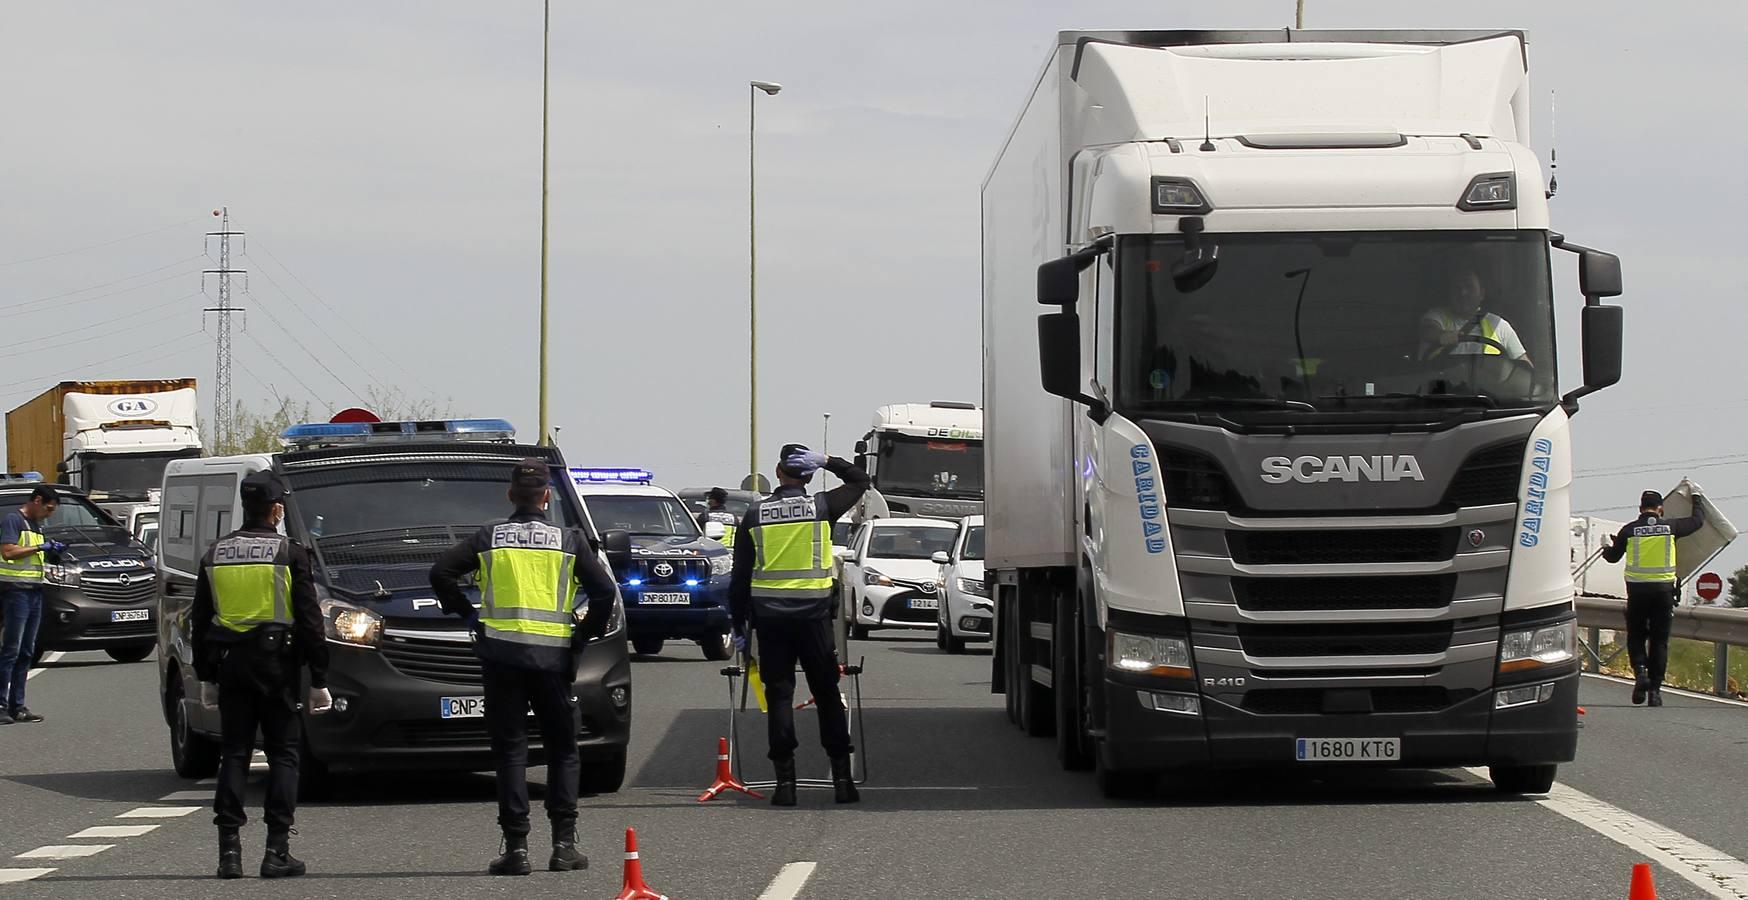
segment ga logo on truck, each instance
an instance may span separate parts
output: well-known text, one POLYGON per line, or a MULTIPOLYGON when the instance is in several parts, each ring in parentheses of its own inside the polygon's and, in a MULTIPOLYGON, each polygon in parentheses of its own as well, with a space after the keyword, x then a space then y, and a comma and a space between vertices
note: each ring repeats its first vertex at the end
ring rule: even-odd
POLYGON ((156 402, 146 397, 124 397, 111 401, 108 405, 109 412, 115 415, 125 417, 135 417, 152 414, 156 409, 156 402))
POLYGON ((1309 484, 1333 481, 1354 482, 1362 481, 1391 482, 1405 480, 1424 481, 1424 476, 1416 458, 1412 455, 1384 456, 1339 456, 1325 457, 1303 456, 1292 459, 1283 456, 1269 457, 1261 460, 1262 478, 1266 483, 1281 484, 1291 480, 1309 484))

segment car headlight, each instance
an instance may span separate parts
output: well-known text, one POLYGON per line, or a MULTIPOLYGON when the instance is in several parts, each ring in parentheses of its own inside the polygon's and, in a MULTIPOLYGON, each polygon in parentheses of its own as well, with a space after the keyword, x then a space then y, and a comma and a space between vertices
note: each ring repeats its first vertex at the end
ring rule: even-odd
POLYGON ((616 592, 613 601, 608 621, 603 634, 599 637, 592 639, 591 643, 607 639, 620 633, 625 627, 625 609, 621 596, 616 592))
POLYGON ((326 600, 321 605, 324 617, 324 626, 327 638, 334 642, 351 645, 373 647, 380 641, 383 617, 367 609, 335 600, 326 600))
POLYGON ((44 580, 51 584, 66 586, 79 586, 81 579, 81 570, 75 567, 61 565, 49 564, 44 566, 44 580))
POLYGON ((891 578, 876 570, 867 568, 864 572, 864 581, 865 585, 876 586, 893 586, 894 582, 891 578))
POLYGON ((1502 673, 1527 670, 1567 663, 1575 660, 1577 648, 1576 620, 1569 620, 1559 624, 1504 633, 1501 641, 1498 670, 1502 673))
POLYGON ((983 597, 989 597, 987 585, 982 579, 957 578, 958 590, 969 595, 983 597))
POLYGON ((1109 659, 1111 668, 1124 672, 1168 677, 1193 678, 1193 672, 1189 647, 1185 638, 1136 635, 1111 630, 1109 634, 1109 659))
POLYGON ((720 554, 709 558, 711 576, 719 576, 731 574, 733 567, 733 554, 720 554))

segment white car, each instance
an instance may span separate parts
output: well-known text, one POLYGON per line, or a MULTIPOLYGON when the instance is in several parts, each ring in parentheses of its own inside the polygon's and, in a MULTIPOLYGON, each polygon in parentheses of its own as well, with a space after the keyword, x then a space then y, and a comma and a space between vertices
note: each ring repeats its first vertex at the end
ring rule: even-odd
POLYGON ((993 606, 984 576, 984 516, 970 516, 961 521, 952 549, 935 553, 932 560, 940 567, 941 601, 937 619, 937 646, 951 654, 963 653, 968 641, 989 641, 992 632, 993 606))
POLYGON ((852 638, 865 639, 872 628, 935 628, 939 605, 939 565, 932 560, 935 553, 950 551, 958 530, 955 522, 921 518, 886 518, 867 521, 852 539, 852 544, 842 560, 841 594, 852 638))

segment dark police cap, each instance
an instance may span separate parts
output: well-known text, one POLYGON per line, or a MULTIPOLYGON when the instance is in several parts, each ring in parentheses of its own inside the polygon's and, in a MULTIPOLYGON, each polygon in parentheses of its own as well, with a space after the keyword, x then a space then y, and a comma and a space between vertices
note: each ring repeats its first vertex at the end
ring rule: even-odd
POLYGON ((260 471, 245 477, 240 484, 239 493, 241 500, 252 503, 268 503, 283 502, 287 492, 285 485, 277 475, 269 471, 260 471))
POLYGON ((801 477, 801 473, 792 470, 785 464, 789 457, 800 452, 805 452, 810 450, 805 444, 791 443, 782 445, 777 462, 778 470, 794 477, 801 477))
POLYGON ((531 488, 548 486, 550 479, 549 468, 545 462, 534 458, 525 458, 517 463, 513 470, 511 482, 514 486, 531 488))
POLYGON ((1663 504, 1664 500, 1663 496, 1657 491, 1646 491, 1641 494, 1640 509, 1647 509, 1654 508, 1663 504))

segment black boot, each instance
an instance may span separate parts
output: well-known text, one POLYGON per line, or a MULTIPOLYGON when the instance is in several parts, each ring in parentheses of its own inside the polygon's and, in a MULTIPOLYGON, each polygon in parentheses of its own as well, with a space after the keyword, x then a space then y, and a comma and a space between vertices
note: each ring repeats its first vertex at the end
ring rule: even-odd
POLYGON ((235 879, 243 877, 240 835, 236 829, 221 829, 219 833, 219 861, 216 876, 221 879, 235 879))
POLYGON ((1630 701, 1636 706, 1646 702, 1649 689, 1649 681, 1644 667, 1635 667, 1635 682, 1630 701))
POLYGON ((557 872, 587 870, 589 863, 587 858, 577 850, 575 829, 574 825, 554 827, 553 844, 552 854, 549 860, 549 870, 557 872))
POLYGON ((772 806, 791 807, 797 806, 797 776, 794 758, 775 761, 776 783, 771 800, 772 806))
POLYGON ((859 792, 854 782, 850 756, 832 757, 831 762, 832 777, 835 795, 835 802, 839 804, 854 803, 859 801, 859 792))
POLYGON ((1649 690, 1648 699, 1648 706, 1653 707, 1659 707, 1663 706, 1663 702, 1660 687, 1654 687, 1649 690))
POLYGON ((306 864, 292 856, 289 850, 289 833, 270 833, 267 840, 266 850, 260 869, 260 877, 265 878, 297 877, 306 874, 306 864))
POLYGON ((503 840, 503 853, 488 866, 489 874, 497 876, 525 876, 532 872, 527 847, 527 834, 513 834, 505 833, 503 840))

